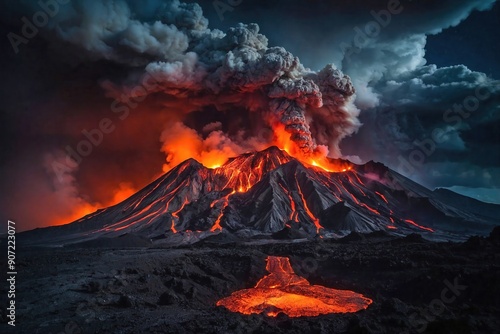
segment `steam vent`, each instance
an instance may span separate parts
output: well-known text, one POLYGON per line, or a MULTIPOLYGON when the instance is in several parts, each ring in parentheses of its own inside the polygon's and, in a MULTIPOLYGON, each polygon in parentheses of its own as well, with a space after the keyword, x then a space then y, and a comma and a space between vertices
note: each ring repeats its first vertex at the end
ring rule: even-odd
POLYGON ((243 314, 262 313, 268 316, 276 316, 282 312, 290 317, 313 316, 332 313, 350 313, 365 309, 371 304, 372 300, 358 293, 347 290, 338 290, 316 285, 311 285, 306 279, 295 274, 287 257, 268 256, 266 268, 270 274, 261 279, 254 288, 240 290, 233 293, 228 297, 222 299, 217 302, 217 306, 223 306, 233 312, 238 312, 243 314))

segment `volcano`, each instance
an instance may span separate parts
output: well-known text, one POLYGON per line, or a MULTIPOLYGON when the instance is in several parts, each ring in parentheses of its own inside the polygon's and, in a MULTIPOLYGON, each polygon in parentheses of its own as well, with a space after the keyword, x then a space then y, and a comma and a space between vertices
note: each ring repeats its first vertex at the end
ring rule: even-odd
POLYGON ((369 233, 379 231, 398 236, 417 233, 434 240, 462 240, 472 235, 486 235, 498 221, 500 206, 480 202, 445 190, 431 191, 383 165, 372 161, 362 165, 357 165, 345 160, 327 158, 320 166, 314 161, 310 164, 293 157, 285 151, 273 146, 262 151, 246 153, 230 159, 224 165, 209 169, 193 159, 186 160, 121 203, 95 212, 67 225, 50 227, 26 232, 21 235, 23 241, 29 244, 48 245, 63 245, 99 240, 107 240, 127 236, 153 243, 186 244, 207 240, 291 239, 338 238, 353 232, 369 233))

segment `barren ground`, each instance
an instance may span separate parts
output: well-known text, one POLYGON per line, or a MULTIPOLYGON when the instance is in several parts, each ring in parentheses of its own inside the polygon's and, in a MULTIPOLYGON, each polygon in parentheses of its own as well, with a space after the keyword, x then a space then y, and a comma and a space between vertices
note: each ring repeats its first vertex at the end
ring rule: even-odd
MULTIPOLYGON (((471 239, 465 243, 436 243, 423 240, 417 235, 397 238, 376 234, 365 236, 353 234, 339 241, 323 240, 295 243, 251 244, 217 244, 206 242, 184 248, 94 248, 25 249, 18 251, 17 314, 17 333, 248 333, 359 333, 494 333, 500 330, 500 244, 497 232, 495 237, 471 239), (252 287, 266 273, 265 262, 267 255, 288 256, 296 272, 313 283, 340 289, 349 289, 363 294, 375 301, 368 309, 354 314, 333 314, 308 318, 290 318, 281 314, 274 318, 259 315, 245 316, 215 306, 216 301, 236 290, 252 287)), ((6 323, 5 310, 2 306, 1 314, 2 322, 6 323)), ((2 299, 6 296, 6 287, 2 284, 2 299)))

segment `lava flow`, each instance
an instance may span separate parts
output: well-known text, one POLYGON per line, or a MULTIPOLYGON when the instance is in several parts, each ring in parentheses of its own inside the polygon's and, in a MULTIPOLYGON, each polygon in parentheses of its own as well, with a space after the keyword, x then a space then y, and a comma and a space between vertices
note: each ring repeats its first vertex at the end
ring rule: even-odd
POLYGON ((294 159, 297 159, 306 165, 315 168, 328 172, 344 172, 352 170, 352 164, 345 161, 331 161, 324 157, 312 155, 305 156, 299 152, 289 149, 286 145, 284 149, 280 149, 276 147, 267 150, 262 154, 255 157, 254 152, 244 154, 234 158, 227 158, 227 162, 220 166, 216 165, 209 167, 216 175, 223 176, 227 181, 220 190, 231 188, 240 193, 248 191, 253 185, 261 180, 266 173, 294 159), (295 151, 295 154, 290 153, 295 151))
POLYGON ((312 285, 304 278, 296 275, 290 264, 289 259, 285 257, 268 256, 266 268, 270 274, 261 279, 254 288, 236 291, 229 296, 218 301, 216 306, 223 306, 231 311, 249 315, 263 313, 269 316, 276 316, 281 312, 291 317, 314 316, 331 313, 350 313, 365 309, 371 304, 372 300, 358 293, 347 290, 338 290, 316 285, 312 285))
POLYGON ((222 166, 215 168, 214 172, 216 175, 224 177, 227 181, 223 186, 221 190, 229 188, 239 192, 246 192, 256 183, 261 180, 266 173, 292 160, 292 157, 277 148, 273 148, 260 155, 255 155, 251 153, 244 154, 234 158, 229 158, 227 162, 222 166))

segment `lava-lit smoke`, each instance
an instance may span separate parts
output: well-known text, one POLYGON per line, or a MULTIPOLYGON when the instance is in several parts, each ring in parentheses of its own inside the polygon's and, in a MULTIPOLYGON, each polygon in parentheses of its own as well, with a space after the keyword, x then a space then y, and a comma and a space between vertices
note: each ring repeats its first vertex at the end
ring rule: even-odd
MULTIPOLYGON (((61 151, 56 154, 46 154, 44 164, 47 172, 51 177, 51 185, 52 191, 46 191, 44 195, 52 197, 50 201, 53 205, 49 207, 39 207, 37 212, 45 214, 46 219, 50 221, 52 225, 61 225, 76 220, 101 208, 120 202, 138 191, 129 184, 124 182, 120 183, 118 187, 112 191, 112 200, 103 203, 93 202, 83 196, 79 193, 74 174, 79 167, 76 165, 65 165, 65 156, 61 151), (60 170, 55 174, 53 167, 54 162, 61 166, 65 166, 65 168, 60 170)), ((36 202, 44 202, 48 198, 38 198, 36 202)))
MULTIPOLYGON (((269 47, 267 38, 259 32, 257 24, 241 24, 224 32, 208 29, 208 22, 202 15, 201 8, 195 4, 186 5, 171 0, 166 7, 169 11, 158 15, 155 22, 139 24, 131 19, 128 27, 122 27, 123 40, 118 42, 121 46, 125 45, 129 52, 148 53, 156 59, 145 65, 143 74, 134 71, 125 84, 107 82, 105 86, 110 96, 122 98, 124 93, 142 100, 147 94, 163 100, 166 112, 175 115, 176 121, 167 125, 161 137, 162 149, 167 155, 165 171, 186 158, 193 157, 208 165, 220 164, 230 156, 272 145, 283 147, 283 141, 287 142, 289 152, 297 156, 340 155, 338 144, 342 138, 354 132, 360 126, 357 119, 358 111, 351 102, 354 92, 350 79, 332 65, 327 65, 323 70, 316 72, 305 68, 296 57, 281 47, 269 47), (228 121, 238 119, 253 119, 253 126, 241 125, 237 130, 228 121), (196 126, 189 126, 185 121, 193 112, 198 117, 196 126), (212 131, 206 131, 205 126, 216 121, 222 125, 212 131), (205 115, 203 111, 210 110, 210 117, 205 115)), ((130 65, 137 65, 137 58, 132 58, 130 65)))
POLYGON ((209 165, 214 160, 220 163, 228 156, 273 145, 283 146, 282 140, 288 142, 288 151, 295 156, 340 156, 338 145, 341 139, 355 132, 360 124, 357 118, 359 110, 352 104, 354 90, 350 78, 331 64, 317 72, 304 67, 296 57, 282 47, 268 45, 268 39, 260 33, 258 24, 240 24, 224 32, 208 28, 208 20, 204 17, 200 6, 195 3, 188 4, 173 0, 164 1, 152 15, 137 15, 134 11, 141 11, 135 3, 124 1, 90 0, 77 11, 70 11, 54 18, 57 41, 77 47, 78 56, 97 60, 102 59, 114 62, 127 69, 121 72, 125 80, 110 78, 102 84, 108 95, 120 101, 129 100, 147 104, 144 97, 151 96, 162 102, 164 111, 171 116, 172 121, 166 124, 161 139, 163 145, 162 150, 167 156, 165 170, 187 157, 206 158, 209 165), (215 122, 222 123, 215 131, 204 131, 205 126, 215 122), (181 137, 194 141, 177 145, 181 137), (220 143, 214 143, 219 137, 220 143))
POLYGON ((162 149, 166 155, 166 162, 162 170, 167 171, 188 158, 193 158, 207 166, 212 168, 222 165, 228 157, 236 156, 241 153, 242 147, 234 142, 223 132, 219 129, 220 123, 211 123, 206 126, 210 130, 200 133, 186 126, 181 122, 174 122, 165 129, 160 139, 163 143, 162 149))
MULTIPOLYGON (((137 2, 122 0, 74 0, 61 10, 40 33, 39 39, 47 42, 47 50, 56 50, 61 62, 84 65, 79 70, 83 72, 90 68, 99 74, 89 74, 93 83, 98 77, 106 96, 114 100, 94 102, 82 96, 78 108, 61 103, 65 96, 71 101, 73 96, 65 93, 55 98, 57 107, 63 105, 67 115, 84 105, 88 112, 82 111, 73 119, 68 119, 57 126, 66 130, 75 127, 66 138, 61 138, 56 151, 63 150, 68 145, 74 147, 82 139, 80 130, 96 128, 101 118, 112 118, 117 131, 105 136, 103 143, 77 168, 66 168, 64 172, 68 182, 56 186, 43 184, 39 188, 51 194, 40 210, 31 209, 31 216, 43 216, 51 224, 69 222, 98 208, 117 203, 133 189, 145 184, 158 175, 159 165, 154 172, 139 165, 158 161, 152 152, 159 149, 165 156, 163 171, 167 171, 187 158, 194 158, 210 168, 220 165, 229 157, 275 145, 298 157, 321 166, 320 157, 339 156, 338 142, 359 128, 358 111, 353 105, 354 90, 350 79, 330 64, 320 71, 313 71, 304 67, 296 57, 282 47, 270 46, 256 24, 239 24, 226 32, 210 29, 199 5, 170 0, 153 3, 158 7, 153 14, 141 9, 137 2), (47 208, 51 206, 69 208, 53 214, 47 208), (126 189, 118 185, 119 180, 130 181, 132 185, 126 189), (115 112, 115 102, 131 116, 115 112), (104 168, 108 176, 94 173, 95 168, 104 168)), ((84 96, 84 90, 68 87, 72 94, 77 90, 84 96)), ((47 177, 45 170, 40 172, 42 180, 47 177)), ((60 177, 52 175, 58 183, 60 177)))

